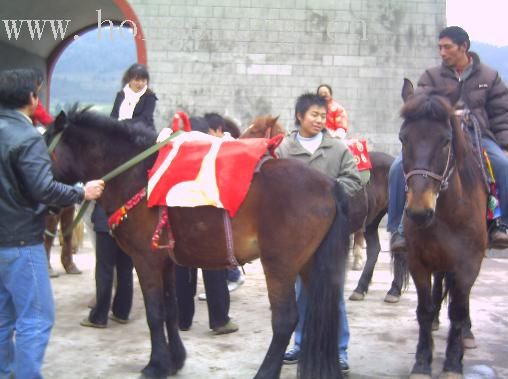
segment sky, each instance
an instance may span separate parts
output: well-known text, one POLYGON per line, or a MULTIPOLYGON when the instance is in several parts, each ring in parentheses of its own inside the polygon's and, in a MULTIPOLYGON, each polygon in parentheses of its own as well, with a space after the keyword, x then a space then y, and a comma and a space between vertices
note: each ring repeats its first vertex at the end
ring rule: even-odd
POLYGON ((468 33, 471 40, 490 44, 498 46, 508 46, 508 0, 446 0, 447 14, 447 26, 455 25, 463 27, 468 33))

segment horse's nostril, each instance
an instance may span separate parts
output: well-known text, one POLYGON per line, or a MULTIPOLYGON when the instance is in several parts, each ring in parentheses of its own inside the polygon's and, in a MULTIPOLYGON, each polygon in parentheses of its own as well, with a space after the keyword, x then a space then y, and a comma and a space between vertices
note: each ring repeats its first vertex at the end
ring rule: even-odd
POLYGON ((434 210, 432 209, 417 210, 417 211, 413 210, 409 208, 406 208, 406 215, 414 222, 419 225, 423 225, 426 224, 431 221, 434 215, 434 210))

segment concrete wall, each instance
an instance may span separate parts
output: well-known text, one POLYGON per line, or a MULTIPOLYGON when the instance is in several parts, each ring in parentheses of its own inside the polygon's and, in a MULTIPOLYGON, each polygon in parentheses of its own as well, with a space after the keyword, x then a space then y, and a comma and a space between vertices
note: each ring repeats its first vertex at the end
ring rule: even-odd
POLYGON ((152 77, 152 85, 159 98, 156 119, 159 127, 166 125, 171 114, 176 110, 182 109, 192 114, 201 114, 207 111, 217 111, 239 120, 244 128, 258 114, 272 113, 280 116, 286 127, 292 127, 294 103, 297 96, 306 91, 314 91, 320 83, 328 83, 334 88, 334 98, 345 106, 350 116, 350 135, 367 138, 371 147, 393 153, 400 151, 396 135, 399 127, 400 90, 404 76, 416 81, 423 69, 438 63, 437 34, 445 24, 445 0, 174 0, 131 0, 131 4, 139 19, 145 34, 149 67, 152 77))

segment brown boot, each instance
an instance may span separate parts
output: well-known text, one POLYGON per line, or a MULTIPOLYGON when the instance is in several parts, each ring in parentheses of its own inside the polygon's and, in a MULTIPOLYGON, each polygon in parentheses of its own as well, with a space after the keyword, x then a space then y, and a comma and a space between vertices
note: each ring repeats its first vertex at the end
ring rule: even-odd
POLYGON ((405 252, 407 249, 406 240, 404 236, 405 235, 403 235, 397 231, 392 233, 392 235, 390 239, 390 249, 392 253, 396 253, 405 252))

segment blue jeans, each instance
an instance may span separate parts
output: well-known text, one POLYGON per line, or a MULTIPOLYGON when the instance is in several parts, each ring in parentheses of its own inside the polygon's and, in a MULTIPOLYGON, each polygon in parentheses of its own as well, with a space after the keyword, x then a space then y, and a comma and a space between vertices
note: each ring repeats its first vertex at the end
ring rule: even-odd
POLYGON ((389 194, 388 215, 387 230, 392 233, 397 231, 402 222, 401 222, 405 204, 405 182, 402 164, 402 155, 400 154, 394 161, 391 166, 389 172, 389 194))
POLYGON ((45 250, 41 243, 33 246, 13 247, 0 247, 0 379, 12 377, 25 379, 37 379, 42 378, 40 372, 46 347, 49 341, 50 335, 54 322, 54 306, 51 286, 48 273, 48 264, 45 250))
MULTIPOLYGON (((301 345, 303 327, 307 302, 307 292, 302 283, 300 276, 298 276, 295 285, 299 320, 295 330, 294 348, 299 350, 301 345)), ((339 335, 338 343, 339 357, 347 362, 348 358, 347 350, 350 336, 348 320, 345 305, 343 291, 339 296, 339 317, 341 321, 339 335)))
MULTIPOLYGON (((388 219, 388 223, 387 227, 388 231, 393 232, 397 230, 400 226, 405 204, 405 184, 402 163, 402 155, 399 155, 391 165, 389 173, 389 196, 388 219)), ((493 169, 497 187, 501 211, 501 219, 503 223, 508 224, 508 159, 500 147, 491 139, 487 137, 482 137, 482 146, 488 153, 493 169)))
POLYGON ((241 275, 241 273, 238 267, 238 266, 235 267, 227 270, 227 281, 230 282, 237 282, 239 279, 241 275))

